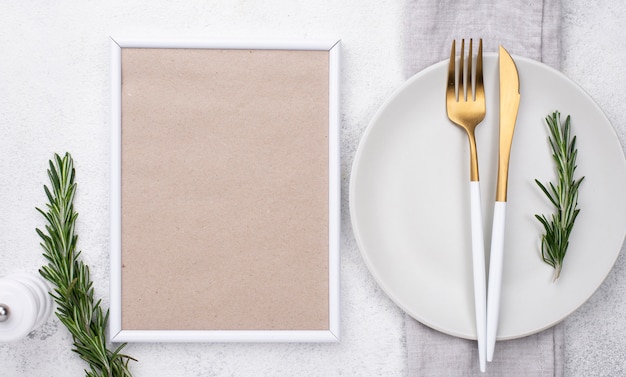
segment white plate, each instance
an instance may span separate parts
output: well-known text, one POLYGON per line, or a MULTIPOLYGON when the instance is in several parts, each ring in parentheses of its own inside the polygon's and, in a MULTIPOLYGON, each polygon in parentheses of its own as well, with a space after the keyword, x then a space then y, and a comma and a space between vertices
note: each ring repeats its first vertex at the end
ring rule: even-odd
MULTIPOLYGON (((520 78, 521 103, 513 142, 510 165, 501 310, 498 339, 510 339, 529 335, 556 324, 584 303, 600 285, 612 267, 621 249, 626 229, 626 164, 622 150, 613 128, 601 110, 586 93, 561 73, 535 61, 514 56, 520 78), (545 117, 556 110, 561 112, 563 122, 568 114, 572 116, 572 131, 578 138, 578 165, 576 176, 586 176, 580 188, 579 201, 580 214, 574 227, 560 280, 552 284, 552 270, 540 257, 540 239, 543 229, 534 214, 552 214, 553 207, 533 180, 555 181, 556 175, 550 152, 545 117)), ((446 118, 445 106, 446 60, 419 73, 406 82, 379 110, 365 132, 355 157, 350 184, 350 210, 355 236, 367 266, 378 283, 396 304, 417 320, 439 331, 462 338, 475 339, 469 218, 469 154, 466 134, 446 118)), ((487 53, 484 58, 484 77, 487 102, 487 116, 477 131, 486 248, 490 245, 496 170, 499 102, 497 55, 487 53)))

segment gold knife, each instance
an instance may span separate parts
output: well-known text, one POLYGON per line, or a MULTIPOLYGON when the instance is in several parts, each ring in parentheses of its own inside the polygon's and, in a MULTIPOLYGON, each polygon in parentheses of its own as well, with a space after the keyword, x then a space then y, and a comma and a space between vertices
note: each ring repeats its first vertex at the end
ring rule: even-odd
POLYGON ((515 64, 507 50, 500 46, 499 51, 500 118, 499 141, 498 170, 491 245, 487 299, 487 361, 492 361, 495 347, 499 317, 501 287, 503 263, 507 194, 508 169, 513 136, 519 107, 520 98, 519 75, 515 64))

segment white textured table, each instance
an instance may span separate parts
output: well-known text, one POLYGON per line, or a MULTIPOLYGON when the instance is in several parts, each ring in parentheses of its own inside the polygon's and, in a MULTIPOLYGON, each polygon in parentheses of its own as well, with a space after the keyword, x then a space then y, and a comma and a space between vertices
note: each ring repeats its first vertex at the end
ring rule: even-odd
MULTIPOLYGON (((342 99, 342 183, 343 187, 342 284, 342 342, 338 344, 131 344, 126 351, 140 360, 131 366, 135 377, 186 376, 406 376, 403 318, 401 311, 380 291, 363 263, 352 234, 347 205, 347 190, 352 159, 363 130, 384 99, 402 83, 402 26, 404 1, 349 0, 344 2, 287 0, 251 1, 190 0, 177 2, 136 0, 99 2, 58 1, 53 3, 4 1, 0 3, 0 220, 0 276, 15 272, 34 272, 44 262, 35 229, 44 223, 33 207, 46 205, 42 185, 48 183, 45 171, 53 153, 71 152, 75 160, 79 188, 75 204, 80 215, 77 229, 85 261, 91 266, 97 295, 108 305, 109 56, 109 34, 172 35, 183 34, 216 38, 268 37, 273 38, 341 37, 343 44, 342 99)), ((589 92, 611 120, 623 145, 626 141, 626 94, 610 86, 615 83, 626 84, 626 27, 626 6, 620 1, 563 0, 563 72, 589 92)), ((626 374, 626 258, 622 255, 604 284, 588 302, 566 320, 566 376, 617 376, 626 374)), ((70 350, 71 338, 55 318, 18 344, 0 344, 0 373, 7 376, 82 376, 85 365, 70 350)), ((174 307, 169 315, 177 315, 174 307)))

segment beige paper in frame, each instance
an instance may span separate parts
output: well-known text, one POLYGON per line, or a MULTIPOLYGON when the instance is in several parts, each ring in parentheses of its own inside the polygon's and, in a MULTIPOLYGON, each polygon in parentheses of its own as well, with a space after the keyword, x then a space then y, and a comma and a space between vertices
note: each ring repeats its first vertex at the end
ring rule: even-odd
POLYGON ((111 296, 110 337, 113 342, 334 342, 339 340, 339 259, 340 207, 339 122, 339 41, 306 42, 223 42, 196 40, 159 40, 111 38, 112 127, 111 148, 111 296))

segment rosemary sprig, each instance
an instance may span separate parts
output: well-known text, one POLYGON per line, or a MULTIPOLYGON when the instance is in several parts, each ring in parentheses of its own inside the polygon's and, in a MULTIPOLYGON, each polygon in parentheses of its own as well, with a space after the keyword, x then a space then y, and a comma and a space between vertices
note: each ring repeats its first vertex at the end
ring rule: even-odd
POLYGON ((67 152, 63 158, 55 153, 54 160, 49 161, 48 175, 51 183, 51 190, 44 184, 44 190, 49 201, 46 205, 46 211, 36 208, 47 221, 44 232, 37 228, 36 231, 43 241, 41 245, 44 250, 43 255, 49 263, 40 269, 40 274, 55 287, 51 295, 57 304, 56 315, 67 328, 73 337, 73 351, 89 364, 90 369, 85 371, 87 377, 131 377, 128 366, 129 360, 136 360, 131 357, 120 353, 126 344, 122 344, 113 351, 107 349, 105 333, 108 321, 109 310, 103 311, 100 300, 94 303, 94 291, 88 267, 79 258, 81 252, 76 250, 77 238, 75 231, 75 224, 78 214, 74 211, 73 200, 76 192, 75 173, 72 157, 67 152))
POLYGON ((549 141, 552 151, 558 178, 556 186, 550 181, 549 189, 535 178, 537 184, 556 208, 549 221, 545 215, 535 215, 546 230, 542 237, 541 252, 543 260, 555 269, 553 278, 553 282, 559 278, 569 243, 569 238, 576 219, 580 211, 577 207, 578 203, 578 193, 579 187, 584 178, 574 179, 577 153, 576 142, 576 136, 571 135, 570 115, 567 117, 563 125, 560 120, 560 114, 557 110, 550 116, 546 117, 546 122, 550 132, 549 141))

